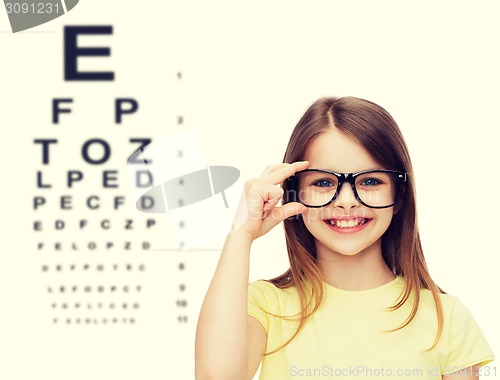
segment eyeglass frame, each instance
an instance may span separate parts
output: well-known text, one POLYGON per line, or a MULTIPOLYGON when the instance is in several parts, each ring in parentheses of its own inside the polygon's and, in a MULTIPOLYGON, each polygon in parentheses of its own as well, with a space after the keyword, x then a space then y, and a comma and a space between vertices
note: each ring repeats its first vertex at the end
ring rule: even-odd
POLYGON ((397 202, 397 197, 402 183, 407 181, 407 174, 408 173, 394 170, 382 169, 373 169, 350 173, 342 173, 331 171, 324 169, 305 169, 295 173, 290 177, 286 178, 296 185, 295 176, 298 174, 305 172, 321 172, 333 175, 338 179, 338 186, 331 200, 323 205, 317 206, 308 205, 299 200, 298 202, 309 208, 319 208, 327 206, 336 200, 341 190, 342 186, 345 182, 350 184, 356 199, 358 201, 366 207, 380 209, 394 206, 397 202), (355 184, 355 180, 358 176, 373 172, 380 172, 396 174, 397 176, 396 191, 394 197, 394 202, 386 206, 371 206, 362 201, 357 192, 355 184))

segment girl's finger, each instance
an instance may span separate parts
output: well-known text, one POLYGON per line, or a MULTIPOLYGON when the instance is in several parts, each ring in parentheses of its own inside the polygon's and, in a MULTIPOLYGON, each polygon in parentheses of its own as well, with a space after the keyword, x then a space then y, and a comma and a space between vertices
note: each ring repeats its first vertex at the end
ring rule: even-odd
POLYGON ((292 216, 302 213, 308 209, 305 206, 297 202, 290 202, 285 205, 280 207, 276 207, 269 211, 267 213, 265 217, 265 222, 269 223, 269 228, 272 228, 284 220, 292 216))
POLYGON ((308 167, 310 161, 298 161, 290 164, 284 163, 279 168, 275 168, 270 171, 265 171, 260 177, 267 182, 274 184, 280 184, 287 178, 293 175, 298 171, 303 170, 308 167))
POLYGON ((263 219, 267 216, 280 200, 282 198, 280 197, 276 197, 271 199, 264 204, 263 211, 263 219))
POLYGON ((282 198, 284 190, 279 186, 266 184, 265 185, 263 185, 267 187, 261 194, 262 199, 264 203, 264 207, 267 204, 272 203, 277 204, 277 202, 282 198))

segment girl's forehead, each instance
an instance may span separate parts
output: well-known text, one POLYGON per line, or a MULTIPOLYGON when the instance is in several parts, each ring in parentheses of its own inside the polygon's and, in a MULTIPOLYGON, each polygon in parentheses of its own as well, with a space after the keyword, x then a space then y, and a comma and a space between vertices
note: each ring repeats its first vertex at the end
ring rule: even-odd
POLYGON ((310 142, 305 151, 304 159, 310 162, 309 168, 325 169, 342 172, 355 172, 370 169, 381 168, 380 165, 362 145, 345 134, 336 128, 331 128, 321 133, 310 142))

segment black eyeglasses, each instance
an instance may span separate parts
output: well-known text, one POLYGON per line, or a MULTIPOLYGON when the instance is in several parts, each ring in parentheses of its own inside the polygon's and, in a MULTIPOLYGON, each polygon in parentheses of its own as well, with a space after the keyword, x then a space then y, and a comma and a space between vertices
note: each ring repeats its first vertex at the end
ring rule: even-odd
POLYGON ((385 208, 393 206, 396 202, 398 193, 402 183, 406 181, 407 173, 393 170, 377 169, 362 171, 354 173, 341 173, 319 169, 306 169, 297 173, 286 179, 292 183, 292 188, 287 191, 287 195, 291 195, 293 201, 297 201, 303 204, 307 207, 317 208, 326 206, 333 202, 337 198, 344 183, 346 182, 350 184, 356 199, 362 204, 371 208, 385 208))

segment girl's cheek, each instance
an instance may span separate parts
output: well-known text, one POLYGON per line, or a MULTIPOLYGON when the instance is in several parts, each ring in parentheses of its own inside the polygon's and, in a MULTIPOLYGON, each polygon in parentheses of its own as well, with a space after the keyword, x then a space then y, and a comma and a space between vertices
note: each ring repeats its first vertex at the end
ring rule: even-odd
POLYGON ((322 220, 321 217, 320 209, 311 208, 307 208, 309 209, 303 213, 302 216, 304 220, 304 223, 307 225, 317 220, 322 220))

